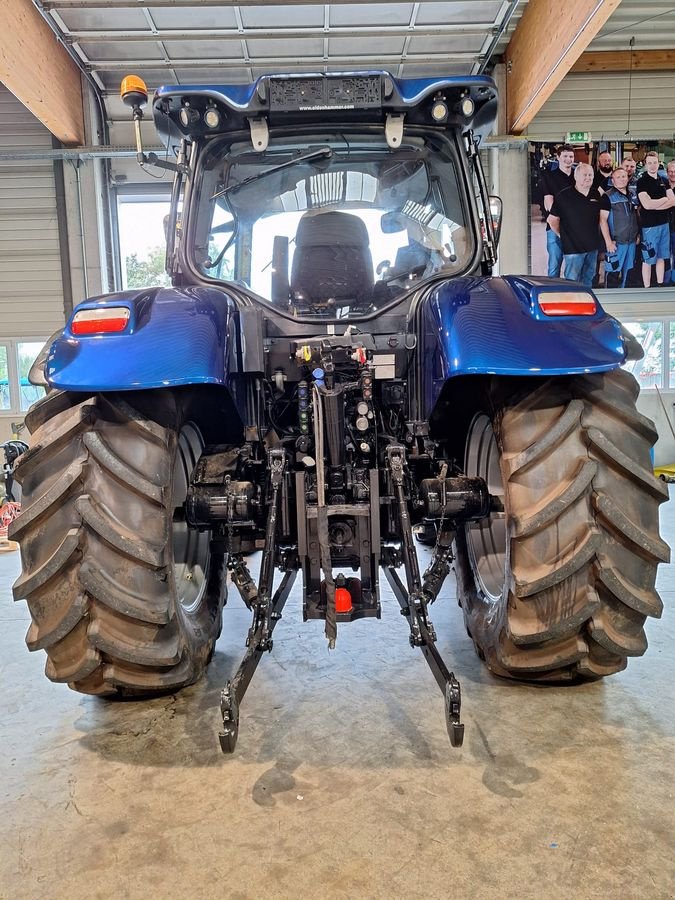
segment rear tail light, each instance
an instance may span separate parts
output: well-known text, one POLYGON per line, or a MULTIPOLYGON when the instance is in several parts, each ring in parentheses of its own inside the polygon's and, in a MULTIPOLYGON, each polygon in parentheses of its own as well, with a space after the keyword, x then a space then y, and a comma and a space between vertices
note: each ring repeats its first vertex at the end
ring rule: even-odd
POLYGON ((72 334, 78 335, 121 332, 126 329, 130 316, 130 310, 125 307, 109 307, 96 309, 87 309, 79 311, 74 315, 71 325, 72 334))
POLYGON ((538 303, 543 313, 549 316, 583 316, 594 315, 597 310, 597 305, 594 297, 590 294, 582 292, 546 291, 538 295, 538 303))

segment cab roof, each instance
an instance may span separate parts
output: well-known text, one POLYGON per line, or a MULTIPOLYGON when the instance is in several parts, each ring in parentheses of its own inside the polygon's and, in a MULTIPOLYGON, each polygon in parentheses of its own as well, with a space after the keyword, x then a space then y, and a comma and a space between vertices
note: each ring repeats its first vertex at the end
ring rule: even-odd
POLYGON ((403 123, 473 131, 479 139, 486 137, 493 129, 497 113, 497 90, 493 79, 487 76, 462 76, 397 79, 386 71, 368 70, 356 72, 264 75, 251 84, 221 85, 169 85, 158 88, 153 99, 153 112, 156 126, 165 143, 173 143, 185 137, 193 139, 209 134, 234 132, 260 124, 265 128, 286 125, 345 123, 384 124, 403 115, 403 123), (446 117, 434 118, 432 110, 438 115, 439 102, 446 107, 446 117), (206 119, 217 126, 205 124, 204 113, 214 107, 216 112, 206 119))

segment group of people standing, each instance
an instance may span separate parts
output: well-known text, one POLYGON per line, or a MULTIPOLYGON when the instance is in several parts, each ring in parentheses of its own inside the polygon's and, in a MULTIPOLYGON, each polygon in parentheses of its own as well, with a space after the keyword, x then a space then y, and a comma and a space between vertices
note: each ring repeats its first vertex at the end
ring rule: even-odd
POLYGON ((638 250, 641 254, 641 274, 644 287, 651 287, 653 266, 657 285, 663 285, 666 271, 666 262, 675 259, 675 226, 671 231, 671 220, 675 224, 675 160, 667 165, 667 181, 659 171, 660 165, 658 154, 652 150, 645 155, 645 171, 637 178, 635 161, 631 155, 626 156, 620 166, 614 167, 610 152, 599 153, 597 170, 587 163, 575 164, 574 148, 564 144, 558 151, 558 166, 544 173, 544 207, 547 223, 548 275, 573 280, 591 287, 598 269, 599 254, 604 257, 605 274, 612 273, 623 289, 635 263, 638 250))

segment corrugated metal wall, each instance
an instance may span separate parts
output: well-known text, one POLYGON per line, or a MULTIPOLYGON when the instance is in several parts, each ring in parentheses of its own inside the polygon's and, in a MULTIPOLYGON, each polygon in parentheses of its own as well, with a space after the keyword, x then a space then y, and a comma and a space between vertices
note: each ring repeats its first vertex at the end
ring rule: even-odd
POLYGON ((632 78, 630 112, 630 135, 624 134, 629 128, 629 73, 580 73, 567 75, 536 117, 527 131, 532 140, 560 141, 568 131, 590 131, 593 139, 623 139, 627 140, 664 138, 672 140, 675 127, 672 111, 675 107, 675 71, 662 72, 634 72, 632 78))
MULTIPOLYGON (((50 161, 0 161, 0 329, 2 337, 46 337, 64 324, 63 290, 56 205, 54 169, 50 161)), ((0 150, 51 148, 51 134, 4 86, 0 84, 0 150)))

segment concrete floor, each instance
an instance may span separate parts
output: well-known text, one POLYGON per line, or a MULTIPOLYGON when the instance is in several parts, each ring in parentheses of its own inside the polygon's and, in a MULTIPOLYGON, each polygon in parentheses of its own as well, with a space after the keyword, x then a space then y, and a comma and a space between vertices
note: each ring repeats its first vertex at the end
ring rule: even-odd
MULTIPOLYGON (((206 679, 176 696, 140 703, 112 703, 78 695, 43 678, 44 654, 29 654, 22 642, 29 618, 24 604, 11 604, 10 586, 19 570, 18 553, 0 556, 0 685, 0 897, 6 900, 25 898, 306 898, 662 898, 675 896, 675 615, 675 566, 661 567, 659 581, 666 608, 662 621, 649 623, 647 655, 607 682, 564 689, 521 686, 490 677, 473 653, 453 599, 432 608, 441 649, 462 682, 467 739, 461 751, 450 748, 444 726, 442 698, 420 653, 409 649, 405 624, 390 593, 384 596, 384 619, 341 626, 336 652, 328 655, 318 622, 302 625, 297 591, 275 633, 274 653, 263 660, 244 703, 238 748, 234 757, 223 757, 217 743, 219 691, 240 658, 249 615, 233 593, 226 611, 224 633, 206 679)), ((675 502, 663 506, 665 538, 675 547, 675 502)))

